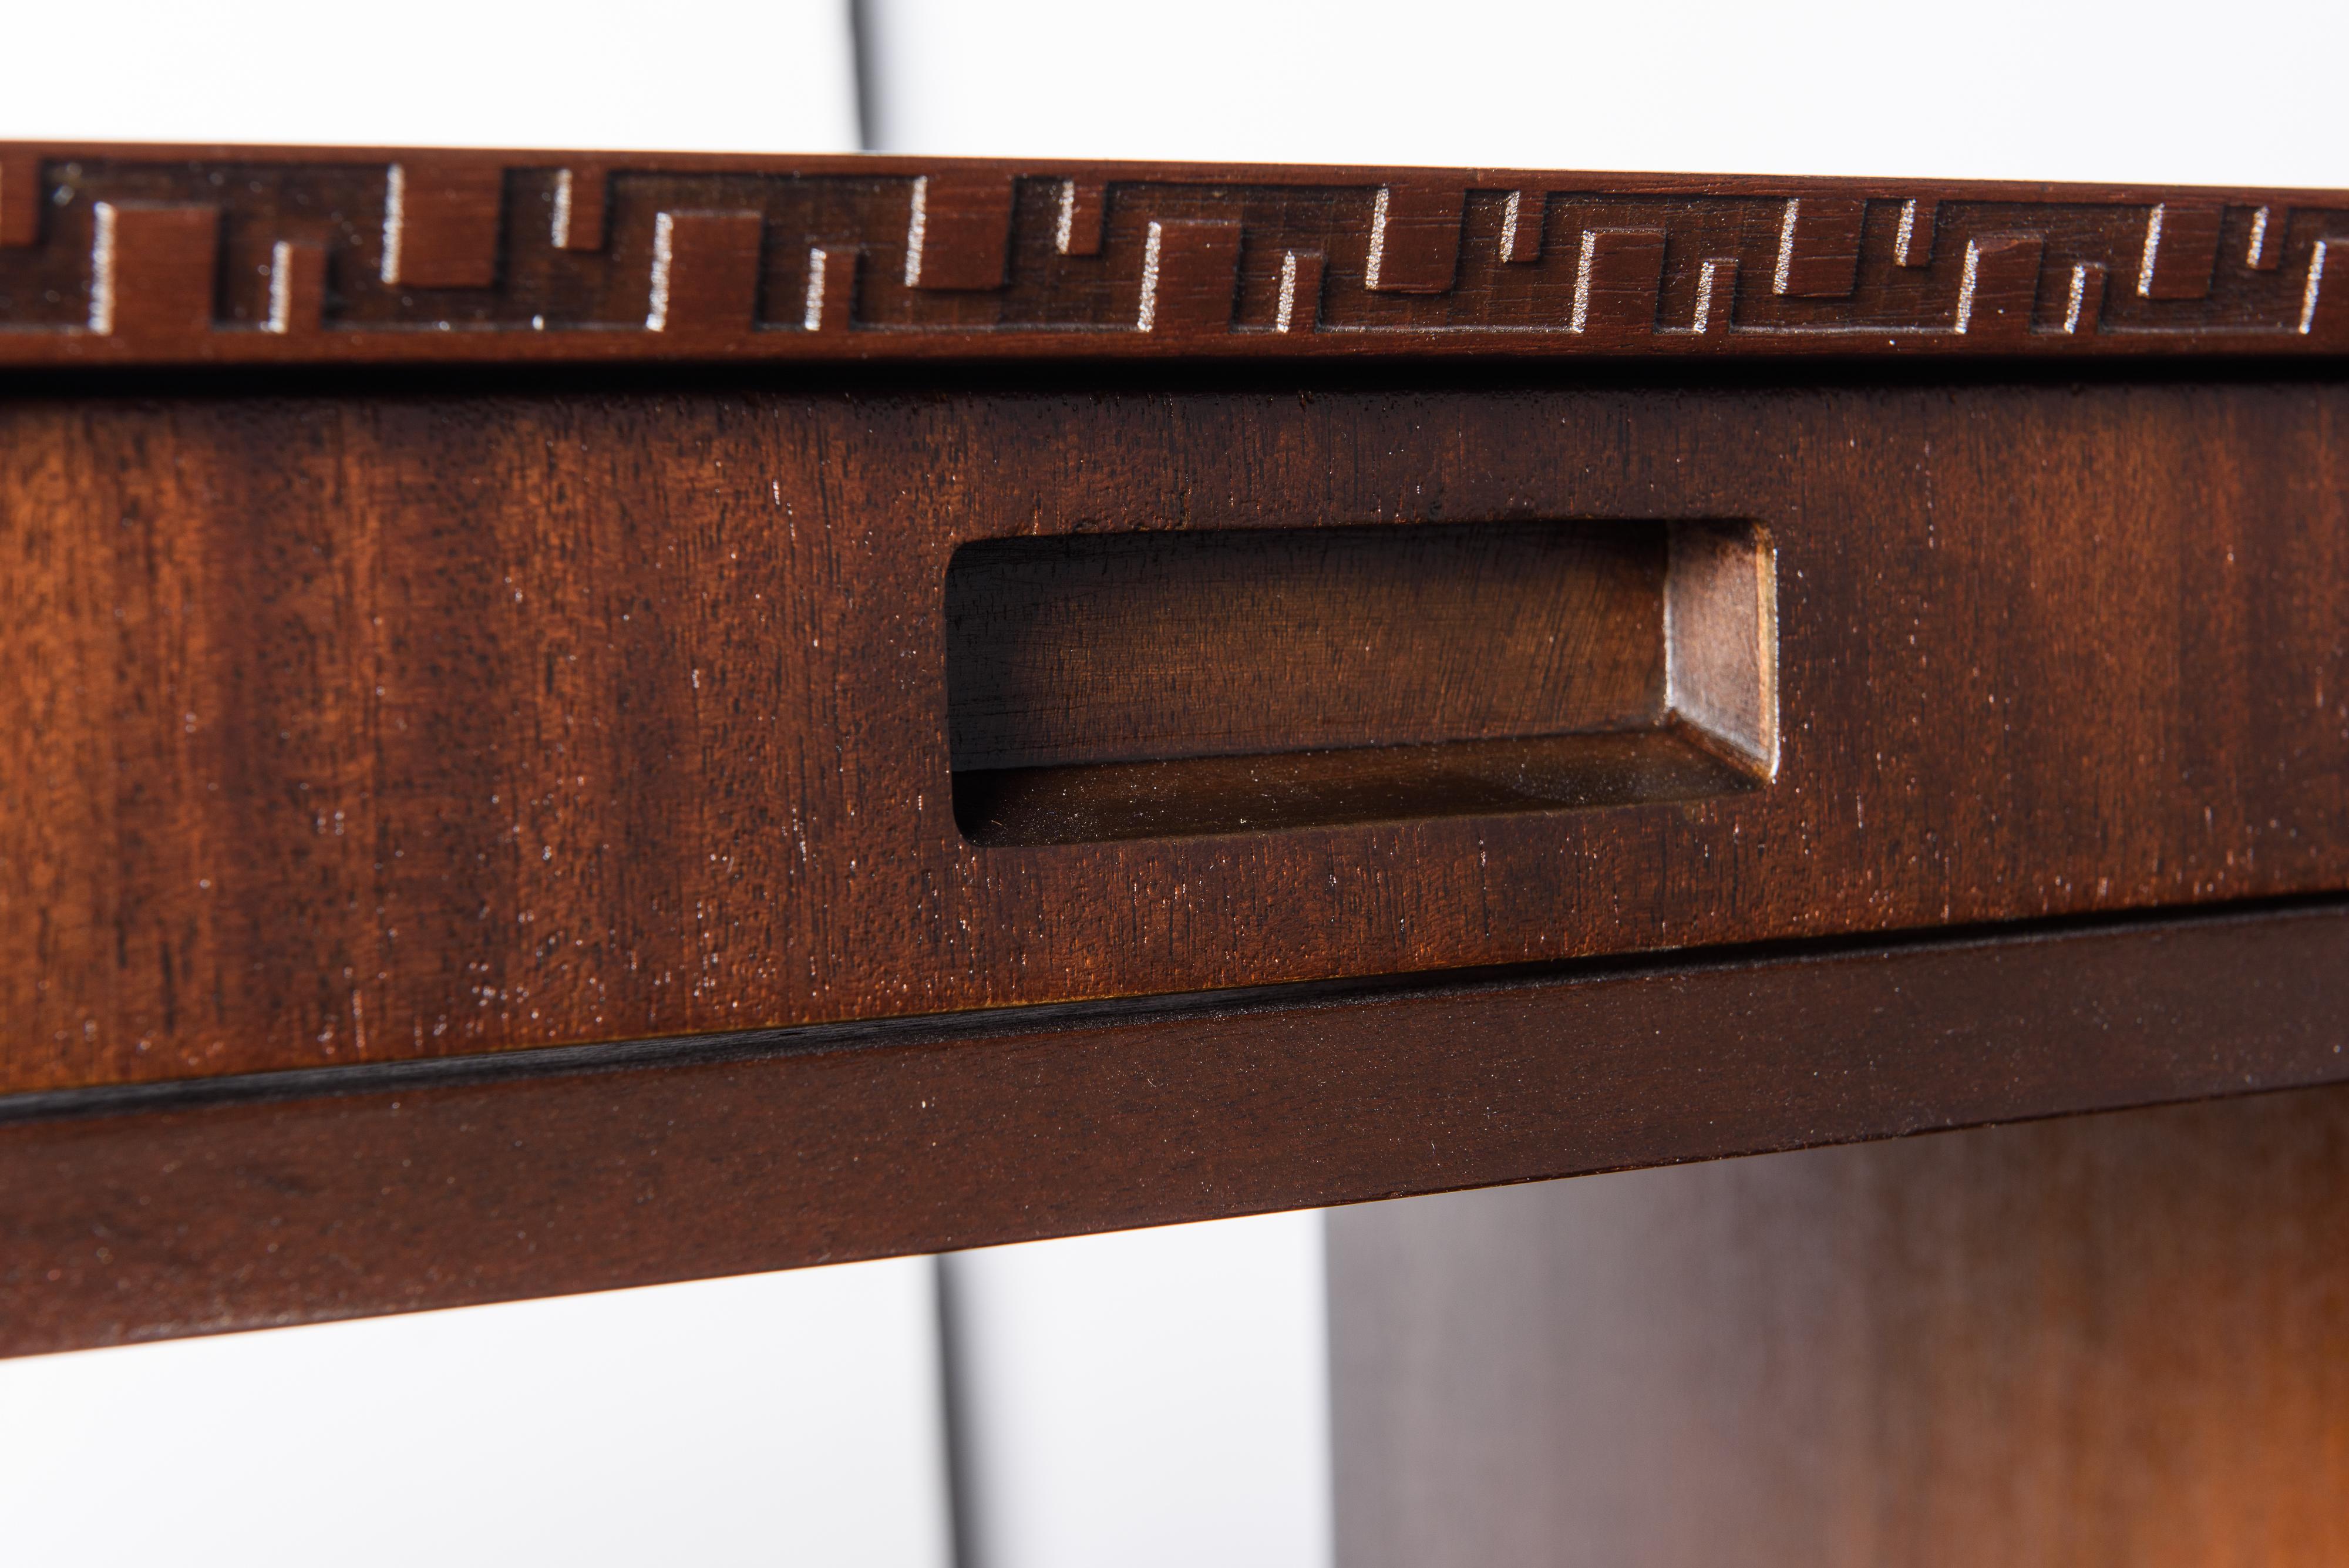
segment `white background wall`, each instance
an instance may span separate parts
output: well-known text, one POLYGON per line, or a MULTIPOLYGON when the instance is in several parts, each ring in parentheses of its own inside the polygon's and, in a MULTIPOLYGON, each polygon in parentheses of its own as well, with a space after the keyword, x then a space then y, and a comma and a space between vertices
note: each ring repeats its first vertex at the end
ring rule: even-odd
POLYGON ((2278 0, 2249 5, 1978 0, 1961 7, 1850 0, 1512 3, 1500 0, 1196 0, 1159 7, 1069 0, 872 0, 882 149, 1000 153, 1488 165, 1521 167, 2327 185, 2344 180, 2334 75, 2349 26, 2340 0, 2278 0))
POLYGON ((1322 1215, 1308 1211, 964 1252, 943 1258, 957 1416, 965 1568, 1316 1568, 1331 1562, 1329 1350, 1322 1215))
POLYGON ((845 0, 678 0, 657 6, 599 0, 522 4, 502 0, 402 0, 386 6, 329 5, 312 0, 109 0, 102 5, 15 0, 0 11, 7 78, 0 97, 0 138, 528 148, 854 151, 858 143, 854 76, 845 0))
POLYGON ((813 1568, 944 1568, 949 1555, 933 1261, 913 1258, 724 1281, 0 1362, 0 1561, 16 1568, 361 1568, 807 1564, 813 1568))

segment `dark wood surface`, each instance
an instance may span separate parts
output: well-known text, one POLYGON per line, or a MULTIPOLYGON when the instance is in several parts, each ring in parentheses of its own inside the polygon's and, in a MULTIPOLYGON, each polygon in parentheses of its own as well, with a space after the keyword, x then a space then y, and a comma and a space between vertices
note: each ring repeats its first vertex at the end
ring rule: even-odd
POLYGON ((2321 1568, 2349 1556, 2349 1091, 2339 1087, 1338 1210, 1329 1223, 1339 1561, 1356 1568, 2321 1568))
POLYGON ((1154 1007, 1008 1014, 755 1040, 520 1055, 0 1100, 0 1352, 22 1353, 620 1286, 1286 1209, 2349 1078, 2349 905, 2337 901, 2177 921, 2130 921, 1814 953, 1717 953, 1474 982, 1193 998, 1154 1007))
POLYGON ((1538 522, 1512 524, 1133 532, 988 540, 963 547, 949 563, 944 599, 950 764, 957 771, 1497 739, 1653 726, 1666 711, 1664 601, 1669 534, 1651 526, 1538 522))
POLYGON ((967 838, 983 847, 1179 839, 1569 810, 1669 805, 1734 794, 1755 787, 1753 774, 1674 720, 1657 728, 1575 732, 1536 739, 1367 746, 1348 749, 956 773, 953 782, 956 821, 967 838))
POLYGON ((963 546, 949 562, 944 602, 948 746, 957 826, 982 846, 1155 839, 1698 800, 1766 782, 1777 758, 1759 716, 1775 710, 1775 582, 1762 567, 1773 552, 1751 528, 1550 523, 1148 532, 995 539, 963 546), (1749 655, 1731 669, 1718 655, 1725 649, 1749 655))
MULTIPOLYGON (((2039 382, 1816 378, 1709 385, 1470 384, 773 389, 681 378, 597 389, 26 387, 0 403, 0 683, 17 744, 0 755, 0 1088, 30 1090, 1505 963, 2318 892, 2349 887, 2349 505, 2337 439, 2349 398, 2332 379, 2268 375, 2039 382), (1597 793, 1597 805, 1102 843, 974 845, 955 821, 944 597, 957 547, 1006 536, 1579 521, 1651 527, 1733 519, 1763 531, 1775 554, 1777 774, 1760 788, 1597 793)), ((1398 671, 1431 706, 1444 695, 1440 659, 1398 671)))
POLYGON ((2339 194, 1380 171, 12 146, 0 154, 0 1338, 18 1351, 562 1291, 1383 1195, 2337 1077, 2349 874, 2349 535, 2339 194))
POLYGON ((2339 252, 2349 221, 2343 192, 1537 172, 638 154, 6 144, 0 162, 0 364, 942 358, 1358 358, 1366 354, 1599 357, 2333 355, 2349 342, 2349 297, 2339 252))

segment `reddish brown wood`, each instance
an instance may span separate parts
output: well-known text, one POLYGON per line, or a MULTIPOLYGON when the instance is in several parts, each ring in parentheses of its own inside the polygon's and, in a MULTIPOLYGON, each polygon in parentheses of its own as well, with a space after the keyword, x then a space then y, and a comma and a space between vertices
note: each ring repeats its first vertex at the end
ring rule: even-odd
POLYGON ((1438 171, 574 153, 25 146, 0 148, 0 364, 615 360, 1274 358, 1453 354, 1556 357, 2333 355, 2342 351, 2324 246, 2349 234, 2349 198, 2336 192, 1438 171), (212 204, 222 213, 219 286, 201 331, 88 333, 95 205, 212 204), (648 328, 657 213, 755 213, 762 272, 754 306, 689 342, 648 328), (269 334, 265 263, 279 241, 323 245, 331 278, 324 334, 269 334), (1161 329, 1140 331, 1153 227, 1215 275, 1161 329), (814 249, 867 258, 861 288, 829 327, 806 328, 804 259, 814 249), (2003 256, 1992 332, 1965 322, 1965 259, 1977 248, 2003 256), (2101 316, 2071 311, 2072 279, 2084 265, 2120 281, 2101 316), (1281 326, 1284 269, 1319 257, 1312 307, 1281 326))
POLYGON ((1622 346, 1635 343, 1652 333, 1652 300, 1659 286, 1666 244, 1666 234, 1661 229, 1584 229, 1578 236, 1577 285, 1569 318, 1570 331, 1595 343, 1622 346))
POLYGON ((2107 270, 2096 264, 2081 263, 2075 265, 2068 284, 2065 322, 2068 330, 2085 333, 2096 331, 2102 315, 2102 304, 2108 283, 2107 270))
POLYGON ((166 341, 199 335, 208 328, 216 279, 220 212, 212 204, 99 203, 95 207, 89 326, 91 334, 146 341, 166 341))
POLYGON ((706 339, 738 332, 755 313, 759 289, 762 225, 756 213, 664 211, 656 219, 655 260, 646 322, 650 330, 678 335, 681 338, 706 339))
POLYGON ((806 330, 837 332, 851 330, 861 256, 856 250, 835 245, 814 248, 809 253, 802 322, 806 330))
POLYGON ((599 161, 574 159, 556 172, 551 201, 549 240, 557 250, 600 251, 607 241, 607 212, 611 181, 609 170, 599 161))
POLYGON ((1779 295, 1804 297, 1837 298, 1850 295, 1856 287, 1868 203, 1860 198, 1822 196, 1787 201, 1782 220, 1774 291, 1779 295))
POLYGON ((16 745, 0 757, 0 1086, 35 1089, 1413 971, 2320 891, 2349 884, 2349 504, 2334 441, 2349 396, 2323 379, 1516 387, 1378 388, 786 391, 718 385, 266 395, 248 388, 20 392, 0 412, 0 697, 16 745), (974 846, 956 826, 948 718, 945 583, 958 545, 1012 535, 1608 519, 1647 527, 1727 517, 1756 524, 1776 552, 1778 771, 1764 788, 1586 809, 1416 818, 1130 845, 974 846))
POLYGON ((1933 257, 1939 204, 1938 198, 1912 197, 1903 200, 1897 210, 1890 250, 1895 265, 1905 267, 1924 267, 1930 265, 1933 257))
POLYGON ((1481 526, 1164 532, 983 541, 962 548, 949 564, 944 599, 950 752, 957 769, 1170 758, 1539 735, 1653 725, 1666 709, 1664 598, 1669 534, 1651 527, 1536 524, 1481 526))
POLYGON ((2157 299, 2199 299, 2210 290, 2220 253, 2224 210, 2222 204, 2209 200, 2160 202, 2150 214, 2137 280, 2137 294, 2157 299))
POLYGON ((1514 264, 1529 264, 1540 260, 1545 234, 1547 192, 1529 190, 1510 190, 1504 203, 1497 249, 1503 260, 1514 264))
POLYGON ((1237 282, 1241 234, 1237 224, 1195 222, 1153 223, 1147 233, 1136 320, 1138 330, 1192 341, 1227 333, 1232 321, 1237 282))
POLYGON ((1267 834, 1568 810, 1671 805, 1733 795, 1757 787, 1750 764, 1674 717, 1651 729, 1574 732, 1535 739, 1392 745, 1060 766, 1009 767, 957 771, 952 779, 956 820, 967 838, 982 846, 1036 846, 1267 834))
POLYGON ((2145 1568, 2323 1568, 2349 1558, 2349 1091, 2334 1087, 1340 1210, 1329 1225, 1339 1559, 1357 1568, 2060 1568, 2102 1563, 2145 1568))
POLYGON ((2044 245, 2037 237, 2027 235, 1990 235, 1968 242, 1958 313, 1959 330, 1989 342, 2011 344, 2023 340, 2030 334, 2044 261, 2044 245))
POLYGON ((2340 896, 2349 877, 2349 489, 2340 474, 2349 196, 2302 192, 848 159, 14 147, 0 149, 0 365, 314 367, 302 379, 19 375, 0 406, 0 1003, 2 1337, 19 1349, 525 1294, 1557 1173, 2336 1076, 2340 909, 1949 948, 1916 934, 1961 925, 2340 896), (1182 551, 1211 534, 1334 566, 1286 623, 1261 572, 1169 618, 1179 573, 1043 640, 976 750, 957 691, 947 579, 960 550, 1182 551), (1426 566, 1482 538, 1571 534, 1632 540, 1630 589, 1577 599, 1529 568, 1503 584, 1426 566), (1407 979, 1659 950, 1902 934, 1900 956, 1767 957, 1409 995, 1407 979), (919 361, 850 379, 718 363, 919 361), (1209 1002, 1197 993, 1295 981, 1360 988, 1209 1002), (1565 688, 1509 626, 1574 650, 1565 688), (202 1094, 184 1080, 324 1070, 202 1094), (1081 1021, 983 1010, 1104 1002, 1081 1021))
POLYGON ((447 153, 419 157, 405 155, 387 169, 379 269, 381 283, 389 287, 415 290, 483 289, 497 282, 503 215, 503 172, 495 163, 474 157, 447 153))
POLYGON ((39 240, 41 188, 39 158, 32 150, 9 147, 0 149, 0 246, 25 247, 36 244, 39 240))
POLYGON ((267 328, 276 333, 305 333, 323 328, 326 289, 326 257, 323 247, 314 244, 280 241, 274 249, 270 265, 271 297, 267 328))
POLYGON ((1316 330, 1320 318, 1324 283, 1325 257, 1318 252, 1290 250, 1283 252, 1280 272, 1273 280, 1272 318, 1276 333, 1309 333, 1316 330))
POLYGON ((2349 264, 2349 239, 2319 240, 2313 246, 2299 330, 2316 343, 2337 346, 2349 345, 2349 291, 2334 286, 2327 290, 2327 280, 2337 286, 2349 264))
POLYGON ((738 1044, 698 1058, 685 1046, 313 1075, 283 1081, 0 1101, 0 1352, 27 1352, 602 1288, 1434 1190, 2178 1098, 2337 1081, 2349 1074, 2349 909, 2337 901, 2294 910, 1801 955, 1719 954, 1560 977, 1336 995, 1259 994, 1061 1017, 1017 1014, 738 1044))
POLYGON ((916 178, 910 194, 905 245, 905 283, 910 287, 936 290, 998 290, 1005 284, 1015 196, 1013 175, 995 168, 959 168, 916 178))
POLYGON ((1767 545, 1750 529, 1552 524, 1167 533, 982 541, 956 553, 945 592, 949 749, 957 824, 975 842, 1032 845, 1237 833, 1696 799, 1751 788, 1775 766, 1775 596, 1767 545))
POLYGON ((1364 276, 1366 288, 1396 293, 1442 294, 1453 288, 1457 274, 1465 191, 1460 182, 1434 177, 1381 184, 1374 199, 1364 276))
POLYGON ((1056 253, 1062 255, 1089 256, 1099 255, 1103 242, 1109 186, 1102 178, 1089 176, 1061 180, 1054 227, 1056 253))

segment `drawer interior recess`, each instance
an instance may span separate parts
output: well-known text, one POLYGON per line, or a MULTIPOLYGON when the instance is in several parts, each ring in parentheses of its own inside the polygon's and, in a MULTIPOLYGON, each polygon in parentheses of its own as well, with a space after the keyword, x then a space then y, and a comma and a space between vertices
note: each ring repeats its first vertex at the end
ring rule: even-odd
POLYGON ((1683 800, 1750 789, 1767 780, 1775 764, 1775 590, 1767 540, 1744 523, 1564 521, 1092 534, 975 541, 953 555, 946 584, 947 725, 957 822, 979 845, 1031 845, 1201 835, 1683 800))

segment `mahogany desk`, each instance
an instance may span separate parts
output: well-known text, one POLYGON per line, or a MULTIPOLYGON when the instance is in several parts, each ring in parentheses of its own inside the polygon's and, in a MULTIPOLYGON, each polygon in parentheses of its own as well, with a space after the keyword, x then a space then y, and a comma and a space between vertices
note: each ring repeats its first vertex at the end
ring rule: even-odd
POLYGON ((19 1353, 586 1290, 1626 1168, 2349 1079, 2349 195, 1540 174, 343 151, 0 148, 0 1350, 19 1353))

